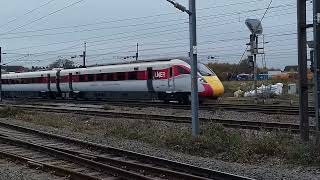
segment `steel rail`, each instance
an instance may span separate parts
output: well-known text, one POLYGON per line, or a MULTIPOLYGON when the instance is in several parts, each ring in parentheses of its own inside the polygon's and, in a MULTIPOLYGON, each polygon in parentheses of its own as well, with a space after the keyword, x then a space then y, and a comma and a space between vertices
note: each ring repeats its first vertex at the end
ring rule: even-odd
MULTIPOLYGON (((199 109, 212 111, 217 110, 223 110, 243 112, 257 112, 267 114, 274 114, 295 115, 299 115, 299 108, 296 106, 269 105, 248 104, 219 103, 204 103, 199 106, 199 109)), ((70 103, 70 102, 79 104, 80 103, 85 103, 97 105, 104 105, 104 104, 117 106, 140 107, 149 107, 150 105, 153 107, 164 108, 177 109, 190 110, 190 105, 185 105, 173 103, 152 102, 150 101, 109 101, 87 100, 49 100, 49 102, 59 102, 70 103)), ((315 113, 313 107, 309 107, 309 116, 313 117, 315 113)), ((38 99, 35 101, 42 102, 48 102, 48 100, 42 100, 38 99)))
MULTIPOLYGON (((142 168, 146 173, 149 172, 152 174, 156 172, 164 173, 164 175, 173 175, 170 177, 176 177, 179 179, 212 179, 223 180, 221 179, 230 180, 248 180, 250 179, 240 176, 234 175, 227 173, 198 167, 186 164, 155 157, 133 152, 107 146, 101 145, 59 135, 44 132, 24 127, 3 122, 0 122, 0 127, 11 129, 16 131, 23 132, 31 134, 36 135, 43 138, 53 139, 70 144, 76 145, 90 149, 102 152, 111 153, 115 156, 121 156, 141 162, 143 162, 146 164, 152 164, 156 165, 155 167, 146 165, 141 166, 133 162, 125 165, 122 160, 115 163, 119 166, 124 166, 128 168, 138 169, 142 168)), ((62 155, 69 159, 95 167, 101 170, 101 167, 109 169, 109 165, 105 164, 114 164, 116 159, 112 159, 92 154, 74 151, 66 149, 61 149, 58 147, 45 146, 23 141, 18 139, 9 138, 4 136, 0 136, 0 139, 6 140, 6 142, 11 142, 16 143, 23 144, 27 146, 42 150, 58 155, 62 155)), ((122 169, 118 170, 113 170, 113 168, 111 172, 119 174, 122 169)), ((130 179, 137 177, 139 178, 139 173, 136 177, 134 174, 130 179)), ((145 176, 142 177, 145 179, 145 176)), ((118 167, 111 167, 116 168, 118 167)))
MULTIPOLYGON (((191 124, 191 118, 186 116, 157 115, 137 113, 119 112, 114 112, 99 110, 94 110, 72 109, 53 107, 46 107, 18 105, 10 105, 13 107, 29 111, 36 111, 56 113, 69 113, 83 115, 104 117, 113 118, 122 118, 137 119, 139 120, 144 119, 152 121, 160 121, 167 122, 178 123, 191 124)), ((207 118, 199 118, 202 123, 206 123, 211 122, 219 124, 229 128, 245 129, 258 130, 267 130, 286 131, 295 133, 299 133, 299 125, 290 123, 268 122, 257 121, 235 120, 229 119, 207 118)), ((310 126, 311 132, 315 131, 315 126, 310 126)))

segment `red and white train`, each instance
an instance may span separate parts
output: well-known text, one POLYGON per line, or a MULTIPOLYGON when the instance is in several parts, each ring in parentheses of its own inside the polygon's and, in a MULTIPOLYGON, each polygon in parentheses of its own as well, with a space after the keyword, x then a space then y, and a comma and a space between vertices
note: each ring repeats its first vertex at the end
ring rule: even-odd
MULTIPOLYGON (((160 59, 144 61, 138 61, 134 62, 93 67, 70 69, 63 69, 44 71, 19 73, 5 74, 2 76, 3 90, 4 97, 49 97, 53 98, 57 97, 70 98, 101 99, 158 99, 166 101, 175 100, 182 102, 188 102, 190 98, 190 92, 191 88, 190 79, 190 60, 185 58, 170 58, 166 59, 160 59)), ((198 91, 201 99, 210 98, 216 98, 220 96, 224 93, 224 88, 218 77, 208 68, 199 62, 198 69, 198 80, 199 86, 198 91)))

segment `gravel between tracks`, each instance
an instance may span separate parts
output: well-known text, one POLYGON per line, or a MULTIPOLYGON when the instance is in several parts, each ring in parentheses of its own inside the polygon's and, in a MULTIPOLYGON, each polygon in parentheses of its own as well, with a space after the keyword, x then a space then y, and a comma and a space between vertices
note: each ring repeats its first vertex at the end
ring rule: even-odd
MULTIPOLYGON (((199 117, 206 118, 213 118, 241 120, 249 121, 270 122, 293 123, 299 124, 299 116, 294 115, 274 114, 267 114, 255 112, 242 112, 230 111, 216 110, 215 112, 214 108, 212 111, 208 110, 199 110, 199 117)), ((160 115, 186 116, 190 116, 191 112, 190 110, 183 110, 166 108, 146 107, 142 108, 128 107, 124 107, 110 106, 111 110, 109 111, 129 112, 140 113, 144 113, 160 115)), ((315 118, 310 118, 310 123, 314 125, 315 124, 314 119, 315 118)))
POLYGON ((7 161, 3 159, 0 159, 0 180, 48 180, 61 178, 62 177, 58 177, 51 174, 36 170, 28 168, 27 166, 20 165, 10 162, 7 161))
MULTIPOLYGON (((252 165, 237 163, 231 163, 213 159, 214 158, 205 158, 176 152, 167 149, 154 147, 152 145, 136 141, 112 137, 107 137, 103 134, 96 134, 94 133, 91 135, 73 132, 67 129, 60 129, 44 126, 36 125, 34 124, 16 120, 1 119, 1 121, 5 121, 41 130, 46 132, 50 132, 80 139, 86 140, 128 150, 164 158, 208 168, 232 173, 258 179, 306 179, 320 179, 320 169, 309 167, 301 167, 286 165, 280 162, 280 160, 271 160, 267 162, 263 162, 252 165)), ((158 122, 160 128, 163 126, 176 126, 171 123, 163 122, 158 122)), ((107 126, 107 120, 118 121, 122 119, 109 119, 96 117, 95 120, 104 120, 107 126)), ((75 115, 71 118, 86 120, 86 117, 75 115)), ((181 127, 177 127, 178 131, 181 127)))
MULTIPOLYGON (((299 116, 294 115, 276 114, 267 114, 255 112, 241 112, 231 111, 217 110, 211 109, 213 110, 199 110, 199 117, 208 118, 214 118, 242 120, 250 121, 269 122, 294 123, 299 124, 299 116)), ((106 105, 106 111, 115 112, 143 113, 158 115, 186 116, 191 116, 191 110, 173 109, 169 108, 147 107, 132 107, 122 106, 106 105)), ((59 107, 74 108, 79 108, 91 110, 96 110, 104 107, 101 105, 79 104, 74 104, 70 103, 66 104, 58 103, 53 103, 59 107)), ((310 118, 310 124, 315 125, 314 118, 310 118)))

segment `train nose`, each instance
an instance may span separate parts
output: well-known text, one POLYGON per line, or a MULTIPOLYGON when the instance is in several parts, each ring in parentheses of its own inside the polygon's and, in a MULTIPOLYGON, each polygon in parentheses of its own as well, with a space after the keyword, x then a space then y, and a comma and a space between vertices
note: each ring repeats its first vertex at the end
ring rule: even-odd
POLYGON ((224 87, 220 80, 217 76, 204 76, 203 78, 206 80, 213 90, 213 97, 219 97, 223 95, 224 93, 224 87))

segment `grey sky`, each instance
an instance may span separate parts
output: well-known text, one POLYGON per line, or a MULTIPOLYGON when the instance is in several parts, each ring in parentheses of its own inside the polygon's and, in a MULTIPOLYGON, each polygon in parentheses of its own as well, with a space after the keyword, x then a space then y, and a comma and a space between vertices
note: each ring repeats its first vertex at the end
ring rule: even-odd
MULTIPOLYGON (((60 56, 68 58, 81 53, 83 49, 83 42, 87 41, 88 59, 88 64, 105 63, 122 60, 117 58, 122 56, 135 55, 135 43, 140 43, 140 52, 141 58, 149 58, 186 55, 189 49, 188 20, 187 15, 176 10, 164 0, 119 0, 115 1, 87 0, 28 25, 28 23, 40 18, 77 1, 56 0, 39 9, 25 16, 23 14, 49 1, 50 0, 31 0, 27 2, 20 0, 10 0, 0 7, 0 42, 4 52, 13 53, 4 56, 4 63, 11 61, 10 65, 16 65, 20 64, 25 66, 46 65, 55 60, 60 56), (11 23, 6 23, 16 18, 17 20, 11 23), (29 56, 15 53, 30 54, 29 56), (23 28, 15 29, 21 26, 23 28)), ((226 1, 210 0, 197 0, 198 16, 198 28, 199 56, 204 62, 209 55, 217 57, 219 62, 238 63, 240 58, 246 47, 249 36, 249 32, 244 24, 245 18, 261 18, 271 0, 230 0, 226 1)), ((296 33, 296 1, 290 0, 274 0, 268 13, 263 21, 265 41, 270 43, 265 44, 266 59, 268 67, 278 67, 282 68, 286 65, 297 64, 296 33)), ((188 0, 179 0, 180 4, 188 5, 188 0)), ((73 59, 80 64, 81 58, 73 59)), ((308 2, 308 9, 311 9, 312 4, 308 2)))

